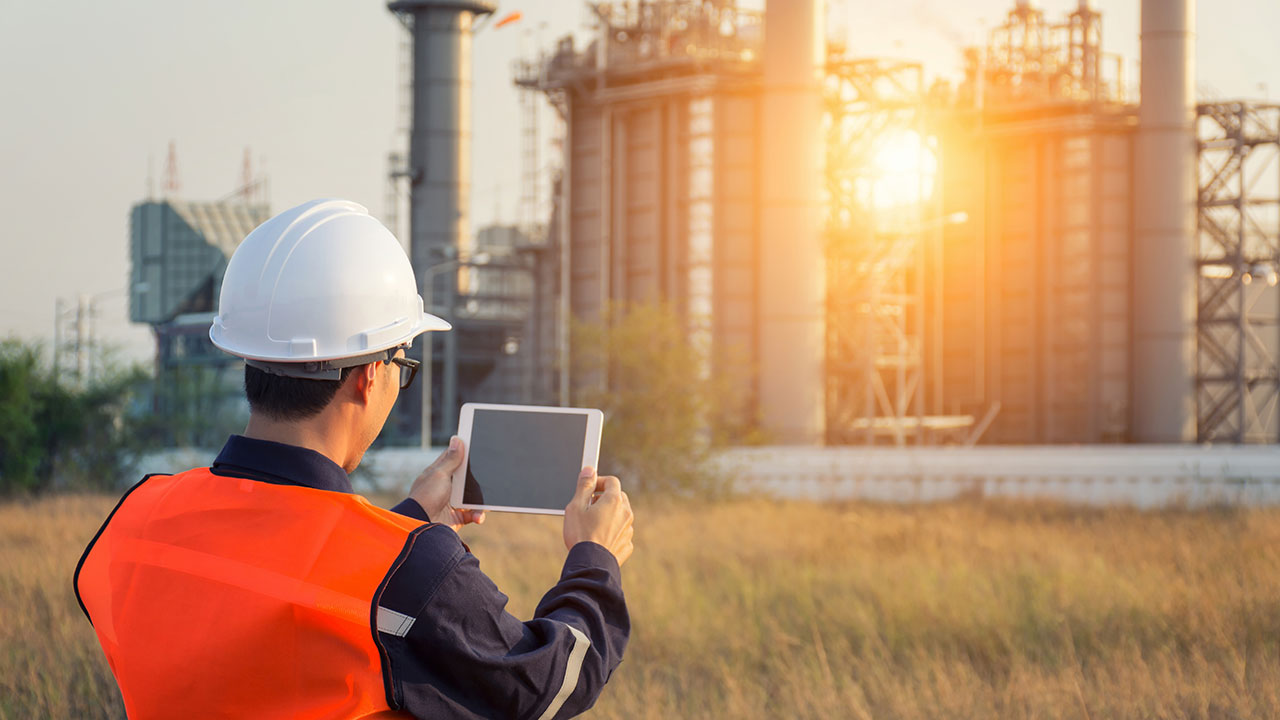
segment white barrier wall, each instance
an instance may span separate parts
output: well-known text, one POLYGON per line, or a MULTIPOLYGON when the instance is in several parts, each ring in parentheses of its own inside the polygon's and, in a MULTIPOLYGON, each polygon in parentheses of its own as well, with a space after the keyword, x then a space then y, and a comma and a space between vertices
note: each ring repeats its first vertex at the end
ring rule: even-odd
MULTIPOLYGON (((1280 504, 1280 446, 1104 446, 1073 446, 946 448, 921 449, 769 447, 729 449, 719 457, 720 467, 731 475, 736 490, 785 498, 815 500, 867 500, 889 502, 931 502, 963 496, 1049 499, 1092 505, 1124 504, 1147 508, 1177 505, 1196 507, 1217 504, 1255 506, 1280 504)), ((394 449, 371 451, 352 481, 360 491, 404 492, 421 470, 444 450, 394 449)), ((182 449, 148 456, 138 463, 136 476, 151 472, 174 472, 211 462, 217 451, 182 449)))
POLYGON ((736 488, 784 497, 810 499, 862 499, 897 502, 927 502, 967 495, 985 497, 1040 498, 1095 505, 1122 504, 1144 507, 1175 505, 1202 506, 1212 504, 1255 505, 1280 504, 1280 448, 1269 446, 1105 446, 1060 446, 903 449, 874 448, 741 448, 728 451, 720 458, 724 468, 735 476, 736 488))

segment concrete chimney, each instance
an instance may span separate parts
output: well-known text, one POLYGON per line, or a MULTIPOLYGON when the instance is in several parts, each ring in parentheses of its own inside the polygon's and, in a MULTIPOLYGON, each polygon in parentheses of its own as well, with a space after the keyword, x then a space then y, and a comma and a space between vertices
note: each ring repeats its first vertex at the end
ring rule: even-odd
POLYGON ((823 161, 823 134, 821 128, 821 95, 825 60, 824 3, 820 0, 769 0, 766 5, 763 60, 760 281, 759 304, 759 403, 765 429, 777 443, 816 445, 825 441, 825 251, 821 223, 821 188, 823 161))
MULTIPOLYGON (((493 12, 496 3, 478 0, 396 0, 387 4, 389 10, 405 19, 413 34, 413 98, 408 170, 411 184, 410 211, 410 257, 421 294, 430 312, 438 312, 451 322, 456 273, 442 271, 441 264, 458 259, 469 248, 471 232, 469 227, 471 56, 472 25, 477 16, 493 12)), ((440 425, 443 434, 453 433, 457 426, 457 330, 442 334, 445 352, 440 425)), ((428 364, 422 384, 421 415, 423 425, 432 425, 430 354, 424 354, 434 340, 430 333, 414 344, 413 355, 428 364)), ((421 429, 423 447, 430 445, 430 427, 421 429)))
POLYGON ((1135 175, 1134 317, 1133 372, 1133 438, 1139 443, 1175 443, 1196 441, 1196 425, 1194 378, 1196 337, 1196 165, 1194 41, 1195 0, 1143 0, 1141 14, 1141 101, 1135 175))

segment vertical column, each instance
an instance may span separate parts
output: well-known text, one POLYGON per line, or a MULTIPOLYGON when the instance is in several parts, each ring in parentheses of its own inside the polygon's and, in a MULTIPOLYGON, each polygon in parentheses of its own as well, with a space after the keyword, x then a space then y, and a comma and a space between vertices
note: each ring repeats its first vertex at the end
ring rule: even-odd
MULTIPOLYGON (((410 133, 409 170, 411 180, 410 221, 410 258, 427 308, 452 322, 457 290, 457 268, 447 269, 444 263, 457 262, 470 245, 469 208, 471 53, 471 31, 475 16, 492 12, 495 3, 478 0, 394 0, 387 9, 412 19, 413 39, 412 125, 410 133)), ((430 443, 432 425, 437 425, 443 434, 453 433, 457 417, 457 346, 459 330, 456 326, 442 338, 445 346, 439 423, 432 423, 432 334, 422 337, 415 348, 426 369, 420 407, 423 445, 430 443)))
POLYGON ((775 441, 787 444, 822 444, 825 434, 824 370, 825 342, 825 262, 820 203, 822 161, 821 96, 825 52, 823 0, 769 0, 766 5, 761 139, 762 151, 758 360, 760 409, 765 428, 775 441))
POLYGON ((1137 147, 1134 265, 1134 377, 1133 438, 1146 443, 1194 442, 1196 435, 1194 382, 1196 302, 1195 233, 1196 228, 1194 20, 1196 0, 1145 0, 1141 11, 1141 101, 1137 147))
POLYGON ((574 139, 573 102, 566 99, 564 115, 563 160, 560 188, 558 266, 558 295, 556 299, 556 334, 557 389, 559 406, 570 406, 570 356, 571 346, 570 327, 572 315, 571 292, 571 260, 573 181, 573 145, 574 139))

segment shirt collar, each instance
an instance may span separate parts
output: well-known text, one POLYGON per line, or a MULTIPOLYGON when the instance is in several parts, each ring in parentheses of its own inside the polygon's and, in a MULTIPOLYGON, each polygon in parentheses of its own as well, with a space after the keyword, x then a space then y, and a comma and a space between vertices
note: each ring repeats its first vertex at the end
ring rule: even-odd
POLYGON ((348 493, 354 492, 349 477, 341 467, 323 454, 306 448, 232 434, 211 467, 223 474, 239 475, 273 483, 298 485, 324 490, 348 493))

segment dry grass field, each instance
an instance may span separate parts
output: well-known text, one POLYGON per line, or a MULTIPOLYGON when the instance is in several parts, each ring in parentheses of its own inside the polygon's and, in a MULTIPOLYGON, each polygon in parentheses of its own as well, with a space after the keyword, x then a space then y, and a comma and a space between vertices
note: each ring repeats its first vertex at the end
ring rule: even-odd
MULTIPOLYGON (((635 629, 627 658, 592 715, 601 718, 1280 718, 1280 510, 1163 511, 1090 510, 1038 504, 964 503, 904 507, 852 504, 829 509, 802 503, 738 500, 710 507, 638 504, 637 551, 624 573, 635 629)), ((111 677, 69 587, 78 554, 114 502, 106 497, 55 497, 0 505, 0 718, 90 718, 123 716, 111 677)), ((512 599, 510 610, 526 617, 557 574, 561 550, 557 518, 492 516, 486 525, 465 533, 483 566, 512 599)))

